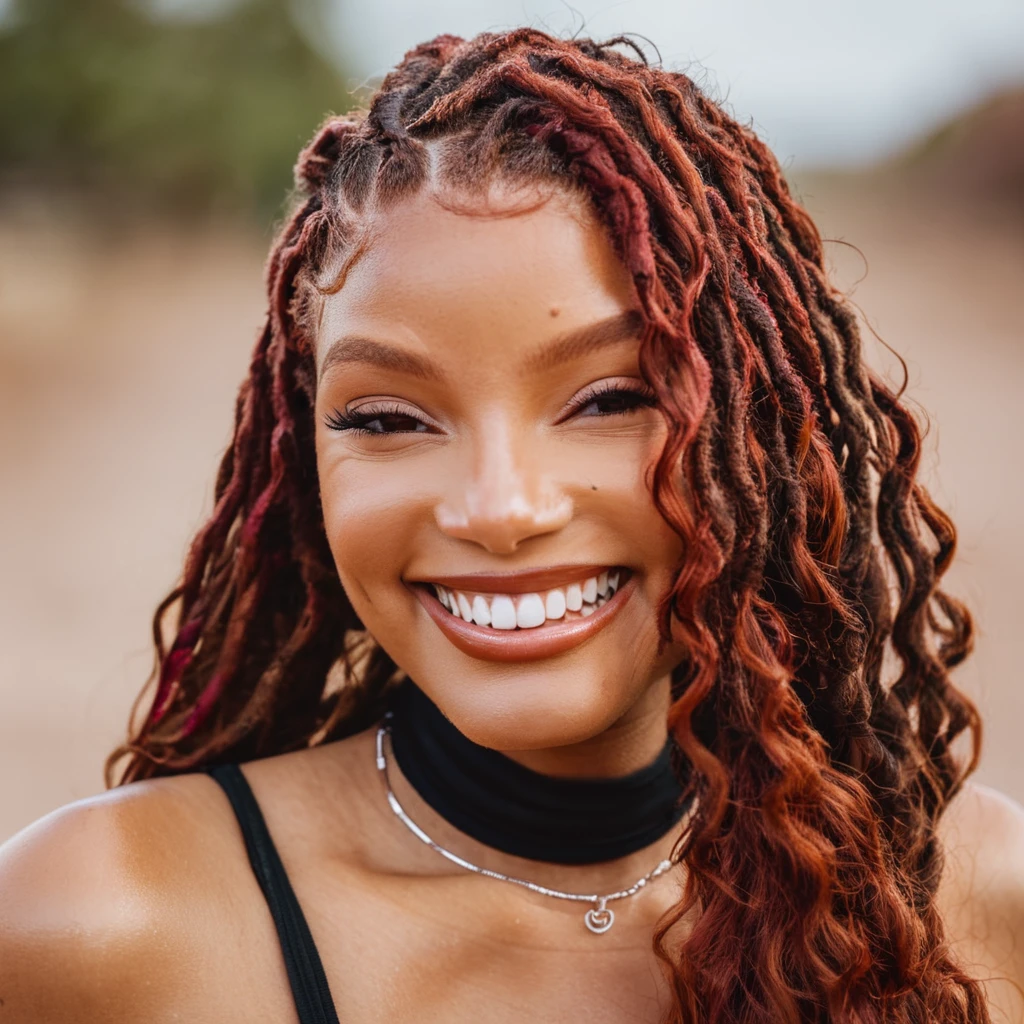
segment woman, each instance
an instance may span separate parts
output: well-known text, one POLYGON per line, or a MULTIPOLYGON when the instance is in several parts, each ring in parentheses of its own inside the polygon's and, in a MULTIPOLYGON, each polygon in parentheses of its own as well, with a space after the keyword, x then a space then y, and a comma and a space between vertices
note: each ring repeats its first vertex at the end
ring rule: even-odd
POLYGON ((1006 798, 963 784, 977 758, 978 716, 948 674, 971 649, 970 615, 938 586, 955 549, 955 528, 916 481, 920 433, 905 404, 863 365, 854 315, 824 274, 820 238, 766 148, 689 81, 605 46, 523 30, 462 41, 445 35, 411 52, 383 84, 366 115, 330 119, 298 160, 299 204, 270 254, 268 317, 239 397, 233 442, 218 473, 214 514, 193 543, 181 582, 156 613, 159 677, 128 745, 110 759, 111 780, 134 783, 49 816, 6 847, 1 864, 0 1006, 9 1021, 375 1021, 978 1022, 1022 1019, 1024 965, 1012 933, 1024 924, 1024 814, 1006 798))

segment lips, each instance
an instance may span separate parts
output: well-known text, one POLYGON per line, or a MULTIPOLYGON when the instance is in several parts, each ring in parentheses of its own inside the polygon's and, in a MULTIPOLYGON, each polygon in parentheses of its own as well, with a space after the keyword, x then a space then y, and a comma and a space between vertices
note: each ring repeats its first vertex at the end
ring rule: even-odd
POLYGON ((493 661, 529 661, 555 656, 583 643, 606 626, 630 597, 636 587, 635 578, 629 570, 611 568, 619 577, 618 589, 607 589, 608 596, 589 606, 586 614, 568 611, 561 617, 532 628, 498 628, 469 621, 453 613, 441 603, 435 583, 455 591, 476 593, 487 592, 493 595, 523 595, 527 600, 543 587, 565 587, 568 581, 608 573, 609 566, 573 566, 512 575, 481 575, 433 577, 429 583, 419 582, 409 584, 421 604, 435 623, 456 647, 470 656, 493 661))

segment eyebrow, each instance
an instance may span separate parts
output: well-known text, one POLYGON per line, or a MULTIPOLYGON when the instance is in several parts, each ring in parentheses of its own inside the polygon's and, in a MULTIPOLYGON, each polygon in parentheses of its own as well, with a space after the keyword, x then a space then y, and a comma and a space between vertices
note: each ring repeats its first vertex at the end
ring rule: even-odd
MULTIPOLYGON (((560 334, 529 355, 525 363, 527 371, 543 371, 621 342, 639 340, 643 327, 643 317, 638 310, 628 310, 588 325, 560 334)), ((318 376, 320 381, 332 365, 347 363, 359 363, 402 373, 425 380, 442 381, 446 375, 431 359, 397 346, 358 335, 347 335, 332 343, 325 354, 318 376)))
POLYGON ((643 327, 643 317, 638 310, 628 310, 589 325, 561 334, 528 357, 526 364, 527 369, 533 371, 548 370, 556 366, 621 342, 639 340, 643 327))
POLYGON ((333 342, 326 353, 319 372, 318 382, 332 365, 347 363, 359 363, 395 371, 426 380, 441 380, 445 375, 430 359, 396 346, 361 336, 347 335, 333 342))

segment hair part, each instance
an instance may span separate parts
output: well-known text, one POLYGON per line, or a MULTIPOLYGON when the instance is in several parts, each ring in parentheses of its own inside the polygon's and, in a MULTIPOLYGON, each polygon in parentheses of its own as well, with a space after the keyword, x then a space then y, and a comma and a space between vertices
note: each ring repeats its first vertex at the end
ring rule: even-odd
POLYGON ((433 181, 460 193, 496 180, 555 183, 587 199, 632 277, 645 326, 639 364, 670 429, 650 482, 654 502, 684 542, 685 557, 657 612, 662 639, 684 642, 688 658, 674 673, 670 728, 684 758, 696 809, 678 840, 689 871, 683 897, 658 928, 654 943, 671 985, 673 1023, 984 1024, 989 1018, 980 988, 950 956, 935 899, 942 863, 935 823, 978 759, 979 715, 949 677, 973 646, 971 614, 938 586, 956 550, 956 529, 918 481, 921 432, 905 404, 865 364, 851 306, 826 278, 820 236, 766 146, 686 77, 626 56, 616 46, 522 30, 464 40, 444 35, 409 52, 383 83, 366 112, 329 119, 298 159, 298 204, 274 245, 267 268, 269 311, 238 399, 234 437, 218 472, 214 513, 191 545, 182 580, 155 614, 156 688, 144 690, 131 740, 108 761, 108 780, 128 781, 301 748, 357 731, 374 721, 399 670, 363 627, 341 587, 325 536, 314 459, 315 332, 327 276, 335 282, 357 250, 368 210, 383 210, 433 181), (954 740, 974 740, 966 764, 954 757, 954 740))

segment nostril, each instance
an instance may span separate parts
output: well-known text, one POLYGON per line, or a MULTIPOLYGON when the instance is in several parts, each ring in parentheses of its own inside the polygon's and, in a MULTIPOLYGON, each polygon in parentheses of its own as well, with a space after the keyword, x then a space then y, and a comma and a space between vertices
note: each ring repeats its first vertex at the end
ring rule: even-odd
POLYGON ((512 491, 495 500, 493 496, 484 501, 481 495, 472 491, 463 495, 460 502, 442 502, 435 507, 435 520, 440 530, 453 538, 475 542, 493 554, 514 554, 523 541, 562 529, 572 518, 574 509, 572 500, 563 494, 552 500, 530 500, 520 491, 512 491))

